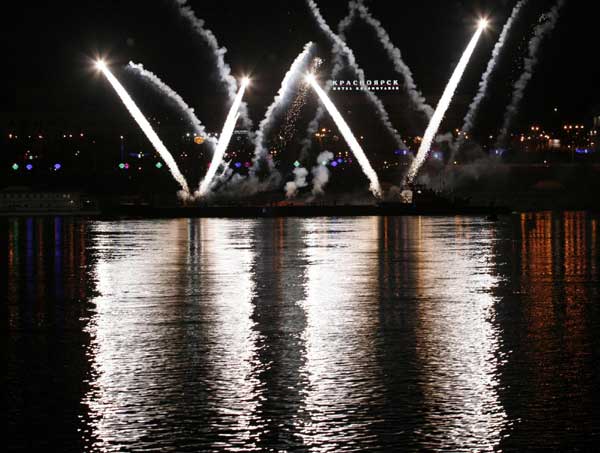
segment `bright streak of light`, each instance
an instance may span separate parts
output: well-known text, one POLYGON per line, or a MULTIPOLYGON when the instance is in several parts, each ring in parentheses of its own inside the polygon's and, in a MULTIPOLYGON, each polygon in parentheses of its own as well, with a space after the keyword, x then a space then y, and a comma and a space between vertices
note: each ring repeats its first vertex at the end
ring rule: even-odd
POLYGON ((238 119, 240 115, 239 111, 245 91, 250 82, 249 78, 246 77, 242 79, 241 87, 236 97, 228 115, 217 146, 207 173, 200 185, 197 195, 202 198, 209 192, 211 184, 222 161, 231 139, 238 119))
POLYGON ((100 60, 96 64, 98 69, 102 72, 119 96, 129 112, 140 127, 168 167, 175 180, 179 183, 183 190, 183 194, 186 199, 189 195, 189 188, 187 182, 179 169, 177 164, 171 154, 162 142, 148 121, 125 89, 108 68, 104 61, 100 60))
POLYGON ((489 20, 485 18, 481 18, 479 22, 479 29, 484 30, 489 26, 489 20))
POLYGON ((407 176, 407 182, 412 183, 426 159, 430 151, 434 139, 454 96, 456 90, 461 80, 478 42, 484 30, 481 22, 480 25, 474 35, 462 56, 440 100, 435 112, 425 133, 416 157, 412 163, 407 176))
POLYGON ((377 197, 381 197, 382 193, 378 177, 362 148, 352 133, 350 128, 333 103, 317 82, 313 74, 307 74, 306 81, 310 84, 317 94, 339 129, 359 163, 363 171, 370 181, 370 191, 377 197))

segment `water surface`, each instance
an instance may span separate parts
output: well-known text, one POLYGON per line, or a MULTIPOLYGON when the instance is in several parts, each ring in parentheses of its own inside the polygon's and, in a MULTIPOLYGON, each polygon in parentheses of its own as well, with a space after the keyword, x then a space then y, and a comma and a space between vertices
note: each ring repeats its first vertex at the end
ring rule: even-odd
POLYGON ((9 450, 110 451, 163 449, 169 451, 416 451, 421 450, 522 451, 536 447, 559 450, 587 450, 595 445, 600 434, 599 383, 599 219, 584 213, 540 214, 509 217, 496 224, 477 218, 374 218, 242 220, 205 219, 97 221, 62 218, 18 218, 1 220, 0 264, 3 277, 4 362, 3 393, 9 450))

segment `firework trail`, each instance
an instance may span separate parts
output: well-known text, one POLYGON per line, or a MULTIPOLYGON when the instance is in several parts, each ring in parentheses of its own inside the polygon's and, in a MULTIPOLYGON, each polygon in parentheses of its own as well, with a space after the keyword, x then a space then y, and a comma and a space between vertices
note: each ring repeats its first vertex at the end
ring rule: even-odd
POLYGON ((182 188, 182 198, 186 199, 189 198, 190 192, 187 182, 178 167, 172 155, 165 146, 156 133, 148 121, 125 89, 108 68, 104 62, 100 61, 97 64, 98 69, 102 72, 114 89, 129 112, 145 134, 167 166, 172 175, 182 188))
POLYGON ((323 89, 318 84, 313 74, 306 76, 306 81, 310 84, 317 94, 339 129, 359 163, 363 171, 370 181, 370 190, 376 197, 380 198, 382 193, 377 174, 372 167, 367 157, 362 148, 352 133, 350 128, 343 118, 338 110, 323 89))
MULTIPOLYGON (((325 113, 325 110, 322 105, 319 105, 314 117, 307 126, 306 137, 302 142, 302 146, 299 160, 303 160, 307 158, 310 147, 312 146, 314 134, 319 130, 320 123, 325 113)), ((354 2, 350 2, 350 6, 348 14, 338 23, 338 35, 341 39, 345 40, 346 31, 350 28, 357 16, 357 9, 354 2)), ((330 77, 332 80, 336 78, 344 67, 344 55, 340 48, 334 44, 332 48, 333 59, 332 62, 332 71, 330 77)), ((329 83, 325 88, 328 93, 330 88, 329 83)), ((316 71, 311 72, 316 74, 316 71)))
POLYGON ((496 67, 500 56, 504 47, 508 36, 523 7, 527 4, 528 0, 520 0, 514 7, 511 15, 504 26, 499 38, 493 50, 491 58, 488 63, 487 68, 479 84, 479 90, 471 104, 467 113, 464 119, 464 123, 456 143, 452 148, 452 152, 449 161, 453 162, 456 154, 464 144, 466 137, 471 131, 473 127, 482 102, 487 94, 489 83, 496 67))
POLYGON ((509 131, 513 120, 518 111, 526 89, 533 76, 533 72, 538 62, 538 53, 545 36, 554 29, 558 21, 561 8, 565 5, 565 0, 559 0, 547 14, 543 16, 543 21, 535 27, 533 35, 528 46, 529 51, 524 61, 524 70, 521 76, 516 82, 511 102, 507 108, 504 119, 503 125, 496 141, 496 146, 500 147, 505 145, 508 138, 509 131))
POLYGON ((438 131, 442 121, 451 103, 455 93, 478 42, 483 32, 487 25, 487 21, 482 21, 462 56, 441 98, 422 140, 421 145, 415 158, 411 164, 407 177, 407 182, 412 183, 418 172, 425 161, 428 155, 435 137, 438 131))
POLYGON ((241 107, 244 93, 249 83, 249 79, 244 79, 241 84, 241 87, 235 99, 225 122, 217 147, 215 151, 209 168, 207 174, 201 183, 198 191, 195 195, 198 197, 204 197, 210 190, 212 182, 220 166, 234 131, 237 121, 240 116, 239 111, 241 107))
MULTIPOLYGON (((217 39, 213 32, 205 27, 205 21, 197 17, 192 9, 188 4, 188 0, 174 0, 178 7, 179 13, 189 22, 193 29, 206 43, 212 52, 215 58, 218 71, 221 82, 226 86, 230 102, 233 102, 238 91, 238 85, 236 79, 232 76, 230 66, 226 63, 224 58, 227 51, 225 47, 220 47, 217 39)), ((240 117, 244 128, 248 129, 252 129, 252 122, 248 114, 247 104, 243 103, 240 107, 240 117)))

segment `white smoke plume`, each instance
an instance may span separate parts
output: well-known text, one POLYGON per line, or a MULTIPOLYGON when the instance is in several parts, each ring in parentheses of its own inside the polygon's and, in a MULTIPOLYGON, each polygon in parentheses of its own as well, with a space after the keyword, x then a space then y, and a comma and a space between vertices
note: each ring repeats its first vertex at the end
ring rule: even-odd
POLYGON ((389 35, 380 21, 373 17, 368 8, 364 5, 362 0, 357 0, 356 7, 362 19, 375 30, 378 38, 393 64, 395 70, 403 76, 406 91, 416 111, 422 112, 429 121, 433 115, 434 110, 426 101, 422 94, 417 87, 413 77, 412 71, 404 61, 400 50, 393 44, 389 35))
POLYGON ((295 180, 290 182, 286 183, 285 187, 286 197, 290 199, 295 197, 300 189, 306 187, 308 184, 306 179, 308 175, 308 171, 304 168, 301 167, 294 170, 295 180))
POLYGON ((277 115, 281 113, 283 109, 289 102, 289 98, 293 87, 302 82, 309 65, 315 49, 314 43, 310 42, 305 45, 304 50, 300 53, 291 66, 284 78, 280 88, 273 102, 268 108, 263 120, 261 122, 256 137, 256 145, 252 168, 250 170, 251 175, 254 175, 261 163, 266 160, 271 167, 272 161, 266 158, 268 151, 266 145, 266 138, 271 130, 277 115))
POLYGON ((529 42, 528 49, 528 54, 525 58, 524 63, 524 70, 521 76, 515 84, 512 99, 507 109, 505 114, 502 128, 496 142, 497 147, 505 146, 507 141, 511 126, 515 116, 518 111, 528 85, 533 76, 533 72, 538 62, 538 53, 542 43, 547 34, 554 30, 560 16, 560 9, 565 5, 565 0, 559 0, 548 13, 543 16, 543 21, 535 27, 533 36, 529 42))
POLYGON ((464 144, 466 137, 472 130, 482 102, 487 94, 489 83, 505 44, 508 36, 523 7, 528 3, 528 0, 520 0, 515 6, 500 35, 496 43, 486 69, 479 84, 479 89, 475 97, 470 105, 462 126, 461 133, 458 138, 449 161, 453 163, 456 154, 464 144))
MULTIPOLYGON (((233 103, 239 89, 237 80, 232 76, 230 67, 225 61, 226 48, 220 47, 217 39, 213 32, 205 27, 205 21, 197 17, 192 9, 188 4, 188 0, 174 0, 178 7, 179 13, 189 22, 193 29, 206 43, 214 55, 219 75, 221 81, 226 87, 230 102, 233 103)), ((252 129, 252 122, 248 114, 247 104, 244 101, 240 109, 240 118, 244 128, 248 129, 252 129)))
POLYGON ((324 189, 329 181, 330 176, 330 172, 327 166, 332 159, 334 158, 334 154, 329 151, 323 151, 317 158, 317 165, 311 169, 312 179, 312 194, 316 196, 324 194, 324 189))
POLYGON ((192 126, 196 134, 206 139, 213 153, 216 146, 216 139, 207 135, 205 127, 197 117, 193 108, 188 105, 179 94, 162 81, 159 77, 150 71, 146 70, 142 64, 137 64, 133 62, 129 62, 128 68, 148 82, 161 93, 177 105, 188 121, 192 126))
MULTIPOLYGON (((353 51, 340 36, 334 33, 323 17, 317 5, 314 0, 307 0, 307 3, 320 29, 325 33, 332 43, 334 48, 333 50, 334 56, 341 52, 361 83, 365 85, 365 73, 359 66, 353 51)), ((383 102, 371 91, 365 90, 364 92, 370 102, 375 108, 380 119, 396 143, 399 148, 407 148, 399 133, 392 124, 383 102)), ((342 69, 342 63, 334 65, 333 74, 342 69)), ((351 10, 357 6, 351 7, 351 10)))

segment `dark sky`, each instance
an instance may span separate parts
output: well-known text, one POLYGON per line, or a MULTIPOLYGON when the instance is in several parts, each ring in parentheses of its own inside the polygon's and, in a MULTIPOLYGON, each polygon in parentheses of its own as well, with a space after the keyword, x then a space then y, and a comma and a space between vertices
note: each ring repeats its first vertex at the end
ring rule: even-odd
MULTIPOLYGON (((14 119, 41 120, 54 117, 69 122, 98 122, 115 127, 125 122, 131 127, 131 121, 108 85, 92 68, 92 59, 98 55, 106 56, 114 71, 146 109, 160 109, 159 100, 123 72, 121 67, 130 60, 142 63, 160 76, 194 106, 209 128, 218 129, 223 122, 225 95, 215 80, 213 61, 206 47, 177 14, 172 0, 83 0, 54 2, 44 1, 18 2, 19 6, 1 19, 5 85, 1 100, 2 128, 14 119)), ((448 116, 446 127, 458 127, 477 86, 500 30, 516 1, 484 1, 426 0, 394 2, 379 0, 368 2, 375 17, 381 20, 413 71, 416 83, 433 105, 437 102, 454 67, 473 32, 474 18, 481 14, 488 14, 494 26, 482 39, 448 116)), ((254 80, 248 99, 252 119, 259 121, 291 62, 309 39, 317 42, 322 56, 328 59, 329 43, 316 26, 304 1, 252 1, 243 6, 224 0, 190 0, 196 12, 216 34, 221 45, 229 49, 226 59, 236 75, 251 73, 254 80)), ((600 69, 597 32, 599 7, 592 1, 568 0, 555 32, 544 42, 535 76, 529 87, 517 124, 520 128, 532 121, 551 121, 554 107, 558 107, 561 120, 589 120, 595 111, 600 112, 600 69)), ((489 101, 484 104, 482 128, 496 129, 511 92, 511 85, 519 75, 527 41, 539 16, 553 5, 552 0, 531 0, 512 36, 493 83, 489 101)), ((369 28, 359 23, 349 32, 349 41, 368 77, 394 77, 393 69, 369 28)), ((328 22, 335 27, 347 10, 347 1, 327 0, 319 3, 328 22)), ((387 98, 385 103, 393 103, 395 98, 387 98)))

